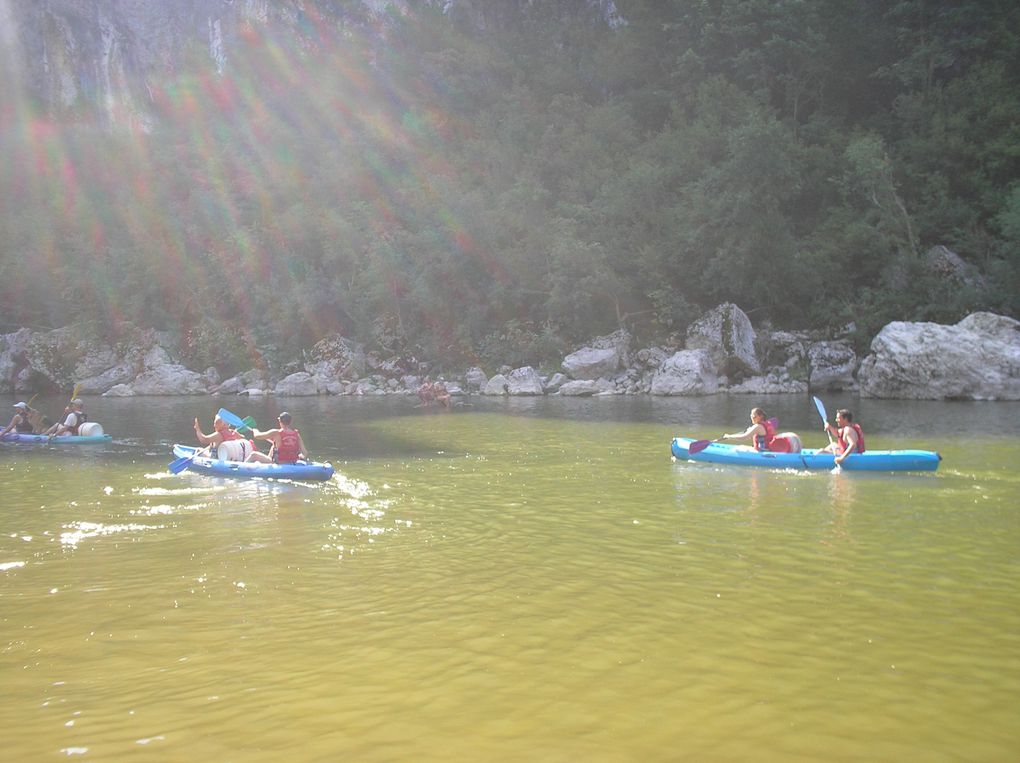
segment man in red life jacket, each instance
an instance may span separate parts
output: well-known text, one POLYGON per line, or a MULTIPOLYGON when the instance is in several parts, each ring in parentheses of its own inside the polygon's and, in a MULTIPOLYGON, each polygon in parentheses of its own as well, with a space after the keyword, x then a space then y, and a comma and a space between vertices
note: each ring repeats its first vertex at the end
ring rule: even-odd
POLYGON ((307 460, 307 450, 304 444, 299 431, 291 426, 293 417, 287 412, 282 412, 278 417, 279 427, 265 431, 253 429, 253 438, 267 440, 273 443, 269 455, 255 451, 246 458, 250 462, 289 464, 301 460, 307 460))
POLYGON ((854 422, 852 414, 848 409, 839 409, 836 413, 837 428, 826 422, 823 430, 837 437, 836 442, 832 442, 827 446, 818 451, 836 453, 835 463, 838 467, 851 453, 865 453, 865 447, 863 431, 860 425, 854 422))

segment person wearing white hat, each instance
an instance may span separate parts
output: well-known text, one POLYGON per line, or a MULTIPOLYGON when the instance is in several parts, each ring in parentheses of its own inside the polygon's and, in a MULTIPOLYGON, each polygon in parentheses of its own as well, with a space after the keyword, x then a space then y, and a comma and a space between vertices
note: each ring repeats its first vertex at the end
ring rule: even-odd
POLYGON ((24 433, 29 434, 33 433, 33 426, 29 419, 29 413, 30 409, 27 403, 23 402, 18 402, 12 407, 16 410, 9 424, 0 433, 0 438, 6 435, 13 430, 18 433, 24 433))

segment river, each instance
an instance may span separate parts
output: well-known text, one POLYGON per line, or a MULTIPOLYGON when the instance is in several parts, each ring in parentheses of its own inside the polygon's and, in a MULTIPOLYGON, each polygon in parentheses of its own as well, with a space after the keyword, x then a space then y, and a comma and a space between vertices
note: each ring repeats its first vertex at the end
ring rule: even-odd
MULTIPOLYGON (((914 447, 940 451, 944 459, 937 473, 903 474, 775 472, 670 461, 671 436, 713 437, 745 428, 750 407, 759 404, 813 447, 825 443, 817 413, 806 396, 751 398, 721 395, 705 398, 471 399, 449 412, 416 408, 414 398, 216 399, 207 398, 87 399, 88 411, 116 439, 103 446, 0 446, 0 735, 6 760, 301 761, 1012 761, 1020 757, 1016 704, 1020 691, 1020 403, 874 401, 830 394, 826 406, 853 408, 872 449, 914 447), (285 404, 315 458, 333 462, 338 475, 327 484, 236 482, 167 471, 172 442, 192 443, 191 420, 200 415, 205 432, 220 404, 268 426, 285 404)), ((54 413, 66 402, 53 398, 36 404, 54 413)))

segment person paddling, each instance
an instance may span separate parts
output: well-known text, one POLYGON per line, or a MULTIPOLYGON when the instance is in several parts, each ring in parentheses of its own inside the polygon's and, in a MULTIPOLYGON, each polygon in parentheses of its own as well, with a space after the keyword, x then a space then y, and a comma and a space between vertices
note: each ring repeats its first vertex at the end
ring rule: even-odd
POLYGON ((280 427, 264 431, 253 429, 253 437, 257 439, 266 440, 272 443, 269 455, 256 451, 250 454, 247 458, 247 462, 292 464, 300 460, 308 460, 307 450, 298 430, 292 426, 292 416, 287 412, 281 412, 277 418, 280 427))
POLYGON ((792 432, 776 433, 777 420, 768 418, 763 409, 756 407, 751 410, 750 416, 752 423, 745 431, 740 433, 724 434, 719 440, 751 438, 752 446, 759 452, 766 451, 786 453, 798 453, 802 450, 799 436, 792 432))
POLYGON ((836 413, 837 428, 825 421, 823 429, 826 433, 836 436, 837 440, 822 448, 817 452, 822 453, 830 452, 836 454, 835 461, 836 466, 840 466, 851 453, 865 453, 865 447, 863 430, 859 424, 854 422, 852 412, 847 409, 839 409, 836 413))
POLYGON ((752 423, 744 432, 736 433, 724 434, 718 439, 722 440, 739 439, 751 438, 751 443, 755 450, 763 451, 767 449, 767 443, 769 432, 766 422, 767 421, 765 412, 760 407, 754 407, 750 413, 750 418, 752 423))
POLYGON ((6 435, 13 430, 17 433, 22 434, 30 434, 34 432, 34 428, 29 418, 30 409, 27 403, 23 402, 18 402, 13 407, 15 411, 9 424, 0 433, 0 438, 6 435))
POLYGON ((69 435, 75 436, 79 434, 80 427, 86 422, 88 418, 84 410, 84 401, 80 398, 74 398, 66 410, 66 416, 63 421, 53 426, 45 433, 51 437, 69 435))

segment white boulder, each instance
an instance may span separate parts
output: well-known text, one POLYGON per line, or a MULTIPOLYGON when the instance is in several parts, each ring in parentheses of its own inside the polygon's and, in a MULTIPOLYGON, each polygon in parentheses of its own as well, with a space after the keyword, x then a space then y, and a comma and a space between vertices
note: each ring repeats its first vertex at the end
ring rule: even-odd
POLYGON ((719 381, 711 354, 705 349, 679 351, 665 360, 652 379, 650 393, 659 396, 704 395, 716 393, 719 389, 719 381))
POLYGON ((862 396, 876 398, 994 400, 1020 400, 1020 322, 1008 317, 983 312, 971 314, 953 326, 924 322, 893 322, 885 326, 872 341, 871 352, 863 361, 859 374, 862 396))
POLYGON ((746 314, 733 303, 724 303, 705 314, 688 329, 686 343, 687 350, 705 350, 709 352, 717 374, 738 379, 751 375, 759 374, 761 370, 755 347, 756 334, 746 314))

